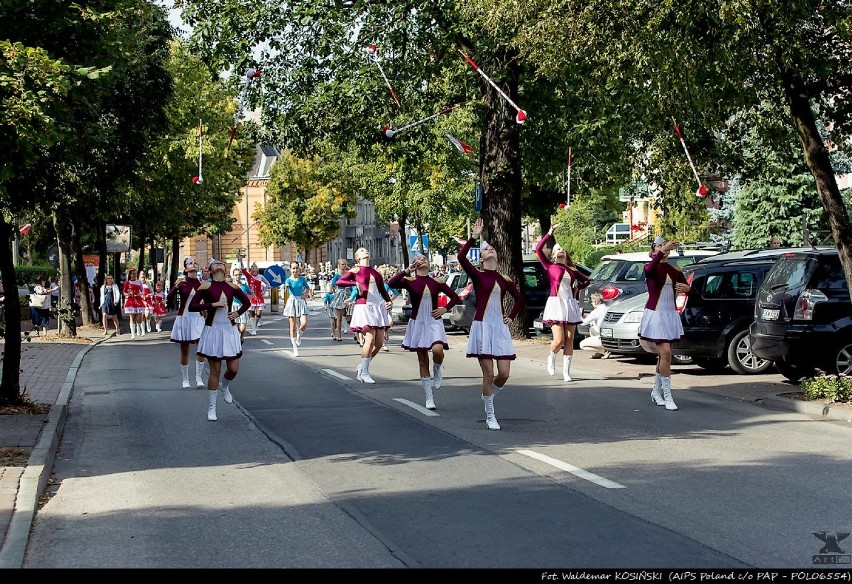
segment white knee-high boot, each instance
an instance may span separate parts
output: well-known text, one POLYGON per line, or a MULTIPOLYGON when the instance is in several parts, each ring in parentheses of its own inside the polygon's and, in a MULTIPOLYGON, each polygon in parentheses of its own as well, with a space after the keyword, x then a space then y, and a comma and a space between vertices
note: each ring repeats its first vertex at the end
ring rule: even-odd
POLYGON ((291 337, 291 343, 294 357, 298 357, 299 356, 298 347, 298 340, 295 338, 291 337))
POLYGON ((486 416, 486 424, 489 430, 500 430, 500 426, 496 418, 493 402, 493 395, 489 396, 482 395, 482 399, 483 399, 486 416))
POLYGON ((184 365, 180 364, 182 379, 182 388, 190 388, 188 365, 184 365))
POLYGON ((672 411, 679 410, 673 399, 671 391, 671 376, 665 376, 661 378, 661 383, 664 400, 664 404, 666 409, 672 411))
POLYGON ((556 352, 549 352, 547 362, 547 371, 551 376, 555 376, 555 360, 558 353, 556 352))
POLYGON ((570 365, 571 367, 572 356, 566 355, 563 358, 563 380, 567 382, 573 381, 570 375, 570 365))
POLYGON ((425 407, 430 410, 435 410, 436 406, 434 402, 433 393, 432 381, 430 377, 422 377, 421 382, 426 396, 425 407))
POLYGON ((665 406, 665 401, 661 392, 661 383, 662 377, 659 373, 655 373, 655 378, 654 385, 652 391, 650 395, 653 402, 658 406, 665 406))
POLYGON ((209 421, 217 421, 217 416, 216 412, 217 402, 218 390, 209 390, 209 399, 208 412, 207 416, 209 421))
POLYGON ((442 363, 433 363, 433 385, 436 390, 441 388, 443 382, 442 375, 442 363))
POLYGON ((229 390, 230 380, 223 376, 223 378, 220 386, 220 390, 222 393, 224 402, 229 404, 233 403, 233 399, 232 395, 229 390))
POLYGON ((131 339, 135 339, 137 335, 137 326, 135 321, 131 320, 129 324, 130 328, 131 335, 131 339))
POLYGON ((196 387, 204 387, 205 383, 202 376, 204 368, 204 362, 195 361, 195 367, 196 387))

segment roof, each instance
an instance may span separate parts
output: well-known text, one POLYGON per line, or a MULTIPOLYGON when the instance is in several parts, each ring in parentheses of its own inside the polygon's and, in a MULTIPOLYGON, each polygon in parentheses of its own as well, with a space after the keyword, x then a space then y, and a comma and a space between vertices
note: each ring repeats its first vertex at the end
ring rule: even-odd
POLYGON ((816 248, 812 247, 786 247, 784 248, 767 248, 744 250, 729 252, 702 259, 698 263, 702 264, 754 260, 776 257, 793 253, 812 253, 815 251, 836 251, 835 248, 823 247, 816 248))
MULTIPOLYGON (((602 256, 601 260, 616 260, 639 261, 650 261, 651 258, 648 252, 635 252, 631 253, 613 254, 602 256)), ((675 249, 670 253, 669 257, 675 257, 688 256, 692 257, 711 256, 718 255, 719 251, 705 250, 686 250, 682 253, 678 253, 675 249)))

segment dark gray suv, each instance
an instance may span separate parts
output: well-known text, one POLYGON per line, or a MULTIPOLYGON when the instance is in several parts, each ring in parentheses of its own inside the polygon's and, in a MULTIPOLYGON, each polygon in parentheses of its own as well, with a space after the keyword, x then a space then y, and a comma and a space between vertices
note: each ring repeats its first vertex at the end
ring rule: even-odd
POLYGON ((793 381, 814 375, 817 369, 833 374, 852 374, 852 305, 845 275, 836 248, 814 248, 809 250, 784 254, 775 264, 764 279, 755 304, 754 321, 749 330, 752 351, 758 356, 773 361, 781 374, 793 381))

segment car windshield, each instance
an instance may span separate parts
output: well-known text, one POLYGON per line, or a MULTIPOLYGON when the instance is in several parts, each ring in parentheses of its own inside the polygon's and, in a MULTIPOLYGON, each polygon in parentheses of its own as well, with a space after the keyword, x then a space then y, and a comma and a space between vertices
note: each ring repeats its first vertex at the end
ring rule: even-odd
POLYGON ((614 260, 605 260, 595 268, 589 278, 595 281, 607 281, 612 280, 614 276, 617 272, 621 262, 614 260))

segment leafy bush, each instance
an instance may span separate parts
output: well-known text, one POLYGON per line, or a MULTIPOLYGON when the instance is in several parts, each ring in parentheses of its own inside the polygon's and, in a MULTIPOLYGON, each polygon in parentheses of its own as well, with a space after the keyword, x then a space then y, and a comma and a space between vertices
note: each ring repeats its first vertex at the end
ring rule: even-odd
POLYGON ((845 375, 831 375, 820 372, 819 375, 809 378, 802 379, 800 383, 801 388, 808 400, 824 399, 830 402, 848 402, 852 401, 852 377, 845 375))

